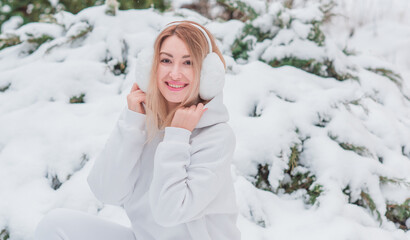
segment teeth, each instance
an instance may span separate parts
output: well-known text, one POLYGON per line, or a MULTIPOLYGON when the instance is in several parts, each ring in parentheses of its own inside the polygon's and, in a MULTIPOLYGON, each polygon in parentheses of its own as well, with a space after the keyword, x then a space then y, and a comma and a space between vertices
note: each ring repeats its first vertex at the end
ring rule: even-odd
POLYGON ((185 86, 183 85, 175 85, 168 83, 169 86, 176 88, 182 88, 185 86))

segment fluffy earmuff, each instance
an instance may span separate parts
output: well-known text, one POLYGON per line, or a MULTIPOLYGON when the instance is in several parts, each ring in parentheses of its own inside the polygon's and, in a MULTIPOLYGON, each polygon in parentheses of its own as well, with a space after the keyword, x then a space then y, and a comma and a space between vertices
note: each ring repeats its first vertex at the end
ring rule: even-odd
MULTIPOLYGON (((201 69, 199 93, 200 97, 204 100, 210 100, 223 90, 225 79, 225 70, 224 65, 218 55, 214 52, 208 53, 203 61, 201 69)), ((153 48, 147 48, 142 50, 139 54, 136 62, 137 66, 135 71, 136 81, 142 91, 147 92, 150 78, 150 73, 153 60, 153 48)), ((195 24, 192 24, 202 31, 207 39, 210 46, 210 41, 208 36, 204 30, 199 26, 195 24)), ((210 51, 212 51, 212 47, 210 47, 210 51)))
POLYGON ((199 93, 201 98, 205 100, 211 99, 215 96, 221 91, 223 90, 225 79, 225 70, 224 65, 217 54, 213 52, 207 55, 203 61, 201 70, 200 85, 199 93))
POLYGON ((153 49, 151 48, 146 48, 142 50, 141 50, 136 61, 136 67, 135 72, 136 82, 140 88, 143 92, 147 92, 150 78, 150 71, 152 66, 153 58, 153 49))

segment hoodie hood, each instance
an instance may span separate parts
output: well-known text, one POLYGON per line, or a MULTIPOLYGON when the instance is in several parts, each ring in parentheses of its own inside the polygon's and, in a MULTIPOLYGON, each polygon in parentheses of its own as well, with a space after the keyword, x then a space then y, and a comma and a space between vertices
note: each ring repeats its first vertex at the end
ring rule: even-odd
POLYGON ((204 108, 208 108, 205 113, 204 112, 196 127, 194 128, 201 128, 210 126, 219 123, 223 122, 227 122, 229 119, 229 114, 227 109, 224 103, 223 102, 223 91, 220 91, 211 101, 204 105, 204 108))

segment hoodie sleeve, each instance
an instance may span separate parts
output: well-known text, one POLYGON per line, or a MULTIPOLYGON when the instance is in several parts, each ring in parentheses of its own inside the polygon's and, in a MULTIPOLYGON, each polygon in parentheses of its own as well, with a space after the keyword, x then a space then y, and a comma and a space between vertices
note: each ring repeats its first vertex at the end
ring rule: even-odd
POLYGON ((231 159, 235 146, 235 137, 231 129, 216 127, 215 128, 204 130, 195 144, 195 149, 192 149, 189 142, 191 131, 182 128, 172 127, 166 127, 163 141, 157 147, 154 159, 154 171, 149 193, 150 204, 154 218, 159 225, 166 226, 173 226, 198 219, 205 215, 207 206, 214 200, 225 185, 224 182, 231 177, 230 168, 231 159))
POLYGON ((138 166, 144 143, 146 139, 145 124, 145 114, 135 112, 131 110, 126 106, 123 110, 103 149, 96 159, 87 179, 89 185, 96 198, 105 203, 121 206, 131 194, 135 185, 140 171, 138 166))

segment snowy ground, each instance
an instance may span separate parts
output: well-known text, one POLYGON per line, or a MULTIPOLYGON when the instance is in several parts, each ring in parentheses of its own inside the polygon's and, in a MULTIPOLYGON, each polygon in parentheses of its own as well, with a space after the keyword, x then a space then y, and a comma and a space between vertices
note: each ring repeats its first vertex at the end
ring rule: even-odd
MULTIPOLYGON (((29 55, 30 44, 26 43, 0 50, 0 88, 11 84, 8 90, 0 93, 0 230, 8 229, 11 240, 30 240, 37 224, 46 212, 57 207, 77 209, 126 225, 130 225, 123 209, 98 202, 91 193, 85 179, 95 158, 103 146, 118 117, 134 79, 135 62, 141 49, 151 45, 159 28, 173 20, 188 19, 204 23, 215 35, 229 65, 223 99, 230 112, 230 123, 237 135, 237 148, 232 169, 241 213, 238 222, 244 240, 281 239, 285 240, 302 239, 310 240, 327 239, 410 240, 410 233, 400 230, 384 217, 386 200, 401 203, 410 196, 410 188, 403 186, 379 183, 379 176, 410 180, 410 101, 403 96, 410 96, 410 16, 403 13, 403 18, 388 17, 407 8, 404 1, 396 5, 379 20, 370 18, 355 26, 353 38, 347 38, 352 24, 340 21, 327 31, 329 35, 342 49, 345 45, 361 54, 349 57, 349 61, 362 68, 387 66, 401 74, 403 81, 401 90, 389 79, 368 71, 359 71, 360 81, 341 81, 320 77, 289 66, 275 68, 258 61, 238 65, 230 56, 229 50, 236 33, 244 24, 238 21, 212 22, 192 12, 182 9, 161 15, 151 10, 136 10, 120 11, 117 16, 104 15, 104 6, 89 8, 76 15, 61 14, 56 17, 60 24, 34 23, 26 25, 15 31, 19 35, 48 33, 55 39, 45 43, 29 55), (301 190, 292 194, 275 194, 255 188, 250 182, 251 176, 256 175, 256 163, 272 163, 269 181, 273 186, 283 179, 283 169, 292 144, 300 144, 305 137, 301 158, 302 164, 315 173, 318 183, 324 186, 325 191, 318 199, 319 204, 309 206, 304 204, 301 190), (353 197, 358 196, 363 188, 373 196, 376 206, 382 215, 382 225, 367 209, 347 203, 347 196, 340 191, 348 184, 351 188, 353 197), (340 147, 328 134, 336 135, 339 141, 366 147, 369 151, 362 156, 340 147), (127 74, 113 75, 115 64, 127 60, 127 74), (69 104, 69 98, 85 93, 85 104, 69 104), (83 38, 71 39, 90 26, 92 30, 83 38), (51 187, 56 176, 62 184, 56 191, 51 187), (255 107, 261 117, 249 117, 255 107), (327 120, 324 127, 315 126, 323 119, 327 120), (265 222, 265 228, 255 223, 261 221, 265 222)), ((358 17, 345 0, 346 5, 340 10, 358 17)), ((360 7, 362 15, 369 5, 363 3, 360 7)), ((379 12, 386 9, 380 5, 379 12)))

